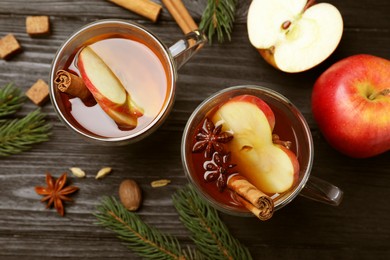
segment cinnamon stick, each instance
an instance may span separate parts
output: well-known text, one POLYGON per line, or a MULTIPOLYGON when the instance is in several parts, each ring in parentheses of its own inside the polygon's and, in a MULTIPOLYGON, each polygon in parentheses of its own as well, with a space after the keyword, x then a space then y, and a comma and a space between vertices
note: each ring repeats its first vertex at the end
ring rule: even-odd
POLYGON ((272 217, 273 213, 274 204, 272 199, 267 195, 262 192, 253 185, 241 175, 237 174, 238 175, 233 175, 229 177, 227 185, 230 189, 234 191, 239 195, 238 198, 243 200, 248 203, 242 203, 244 206, 262 220, 268 219, 272 217))
POLYGON ((273 215, 273 210, 270 209, 266 210, 259 209, 247 201, 243 198, 239 196, 237 196, 238 201, 240 202, 250 211, 257 217, 261 220, 264 221, 270 219, 273 215))
POLYGON ((107 0, 140 15, 149 19, 154 22, 156 22, 159 15, 162 9, 162 6, 152 1, 148 0, 107 0))
POLYGON ((56 79, 55 77, 54 81, 57 85, 57 86, 60 91, 68 94, 75 97, 79 97, 80 99, 84 100, 88 99, 92 94, 91 93, 86 86, 81 78, 67 71, 63 70, 59 70, 56 74, 56 79))
POLYGON ((186 34, 199 28, 198 27, 198 26, 193 19, 189 13, 187 9, 181 0, 162 0, 163 3, 166 7, 176 22, 185 34, 186 34))

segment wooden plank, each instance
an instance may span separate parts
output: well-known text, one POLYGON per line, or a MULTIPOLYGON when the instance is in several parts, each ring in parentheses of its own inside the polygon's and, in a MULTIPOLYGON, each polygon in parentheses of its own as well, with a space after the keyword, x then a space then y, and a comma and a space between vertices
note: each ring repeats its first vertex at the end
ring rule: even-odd
MULTIPOLYGON (((173 206, 171 197, 174 192, 188 182, 182 169, 180 154, 181 135, 186 122, 192 112, 200 102, 213 93, 229 86, 248 84, 262 85, 278 91, 290 99, 304 114, 312 131, 315 147, 315 157, 312 174, 327 180, 341 187, 346 194, 341 207, 330 207, 299 197, 286 207, 276 213, 273 219, 267 222, 260 222, 254 218, 242 218, 220 214, 228 227, 237 238, 249 247, 254 259, 279 259, 286 256, 290 259, 345 259, 387 259, 390 255, 388 244, 390 237, 390 206, 386 199, 390 196, 390 153, 363 160, 349 158, 338 153, 327 144, 312 117, 310 99, 312 87, 316 79, 325 69, 338 60, 357 53, 367 53, 390 59, 390 37, 388 13, 390 2, 385 0, 375 1, 329 1, 338 6, 344 16, 345 30, 341 43, 333 55, 319 66, 307 72, 296 74, 281 73, 265 63, 248 41, 246 29, 246 13, 250 1, 240 1, 232 41, 227 43, 205 46, 179 73, 175 105, 166 122, 152 135, 141 142, 124 147, 102 147, 84 141, 69 131, 58 119, 50 103, 42 107, 53 127, 53 133, 49 142, 35 146, 33 150, 17 155, 0 159, 0 259, 50 259, 64 257, 71 259, 140 259, 119 242, 113 233, 95 225, 95 218, 91 216, 103 195, 116 195, 120 182, 126 178, 134 178, 143 190, 144 202, 138 214, 149 224, 178 237, 183 246, 193 245, 173 206), (45 172, 49 171, 57 177, 73 165, 85 169, 88 177, 84 179, 69 178, 81 190, 74 195, 75 202, 66 206, 66 216, 61 219, 54 210, 47 210, 34 190, 35 186, 44 184, 45 172), (113 173, 102 180, 95 180, 94 175, 103 166, 113 166, 113 173), (166 177, 173 182, 165 187, 157 189, 150 188, 150 181, 166 177)), ((0 85, 13 81, 25 92, 39 77, 47 81, 51 62, 60 45, 77 28, 95 20, 105 18, 121 18, 139 22, 151 29, 168 45, 182 37, 182 33, 165 9, 159 22, 154 24, 106 1, 90 0, 75 1, 1 0, 0 5, 0 38, 12 31, 22 44, 25 51, 9 61, 0 60, 0 85), (26 15, 51 15, 52 35, 42 38, 31 38, 26 34, 24 25, 26 15)), ((198 22, 206 1, 189 1, 184 2, 198 22)), ((16 116, 22 116, 37 108, 30 101, 16 116)))

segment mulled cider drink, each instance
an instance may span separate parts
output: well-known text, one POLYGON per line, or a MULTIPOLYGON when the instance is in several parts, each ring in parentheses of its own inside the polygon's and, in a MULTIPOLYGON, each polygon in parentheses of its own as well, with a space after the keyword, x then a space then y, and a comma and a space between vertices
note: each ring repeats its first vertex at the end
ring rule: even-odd
POLYGON ((140 140, 147 136, 157 129, 167 117, 173 105, 175 94, 177 71, 208 41, 203 32, 196 30, 189 33, 183 38, 168 47, 156 36, 146 28, 135 23, 122 20, 107 19, 94 22, 86 25, 75 32, 64 42, 56 54, 51 67, 50 78, 50 97, 55 110, 62 121, 74 132, 91 141, 106 145, 119 145, 132 143, 140 140))
MULTIPOLYGON (((160 112, 167 100, 170 86, 167 70, 161 57, 150 48, 147 43, 133 35, 118 34, 104 35, 90 40, 70 57, 63 70, 78 76, 83 80, 91 94, 90 98, 85 99, 65 93, 60 95, 65 106, 68 117, 87 131, 105 137, 121 137, 141 130, 150 124, 160 112)), ((61 82, 60 76, 56 78, 59 83, 61 82)))
POLYGON ((252 86, 244 86, 224 90, 214 95, 202 103, 190 118, 183 136, 182 159, 187 175, 192 182, 211 204, 223 211, 235 214, 240 214, 250 211, 261 219, 266 220, 272 216, 273 208, 278 209, 290 201, 300 191, 308 176, 312 161, 312 145, 310 132, 305 121, 297 109, 283 97, 275 92, 264 88, 252 86))

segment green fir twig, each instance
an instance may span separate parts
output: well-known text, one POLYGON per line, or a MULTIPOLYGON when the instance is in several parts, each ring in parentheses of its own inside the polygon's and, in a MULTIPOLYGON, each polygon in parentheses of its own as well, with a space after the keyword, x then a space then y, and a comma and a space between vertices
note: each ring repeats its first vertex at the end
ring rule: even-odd
POLYGON ((27 150, 31 148, 31 145, 49 140, 51 125, 45 122, 45 114, 40 111, 40 109, 37 109, 24 117, 20 119, 4 120, 0 123, 0 156, 8 156, 14 154, 20 153, 27 150))
POLYGON ((219 217, 217 211, 209 205, 201 198, 199 196, 191 185, 188 185, 175 193, 173 197, 173 203, 180 216, 180 218, 183 223, 192 234, 192 239, 201 253, 209 259, 217 260, 222 259, 244 259, 248 260, 252 259, 249 250, 230 234, 226 226, 219 217))
POLYGON ((199 27, 207 34, 210 45, 212 42, 212 40, 215 34, 217 35, 218 42, 221 43, 225 41, 225 34, 230 42, 232 32, 235 15, 237 0, 209 0, 204 11, 202 17, 199 27))
POLYGON ((118 200, 112 197, 105 197, 97 208, 98 213, 94 214, 98 220, 98 224, 105 227, 110 230, 114 231, 127 247, 132 250, 140 256, 149 259, 178 259, 182 260, 189 259, 198 259, 196 252, 189 249, 185 250, 181 249, 179 242, 175 237, 161 233, 161 232, 143 222, 137 214, 133 212, 129 212, 118 200))
POLYGON ((26 99, 24 95, 21 94, 21 90, 20 89, 15 87, 12 83, 9 83, 0 88, 0 117, 7 116, 13 114, 21 108, 24 103, 25 99, 26 99))

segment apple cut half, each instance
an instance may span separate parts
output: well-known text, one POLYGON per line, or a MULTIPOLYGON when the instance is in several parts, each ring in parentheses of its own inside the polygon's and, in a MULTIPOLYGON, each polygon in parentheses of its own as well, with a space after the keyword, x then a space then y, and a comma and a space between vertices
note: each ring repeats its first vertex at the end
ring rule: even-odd
POLYGON ((135 104, 130 95, 121 82, 106 64, 91 48, 87 46, 79 53, 77 65, 80 71, 80 74, 85 84, 92 94, 99 105, 117 124, 122 129, 134 129, 137 125, 137 118, 143 115, 143 110, 135 104))
POLYGON ((272 134, 275 123, 275 118, 271 109, 264 101, 257 97, 250 95, 244 95, 235 97, 224 104, 213 115, 212 120, 215 124, 222 123, 222 131, 229 131, 233 133, 234 137, 228 144, 228 148, 232 155, 232 158, 237 165, 237 170, 253 184, 262 191, 269 194, 280 193, 284 192, 291 188, 298 177, 299 171, 299 163, 294 153, 288 149, 281 145, 273 143, 272 134))
POLYGON ((305 71, 319 64, 332 54, 337 47, 341 39, 343 31, 343 22, 342 17, 337 8, 330 4, 326 3, 314 4, 314 0, 253 0, 249 8, 247 22, 249 39, 251 43, 259 52, 265 60, 279 70, 292 73, 305 71))

